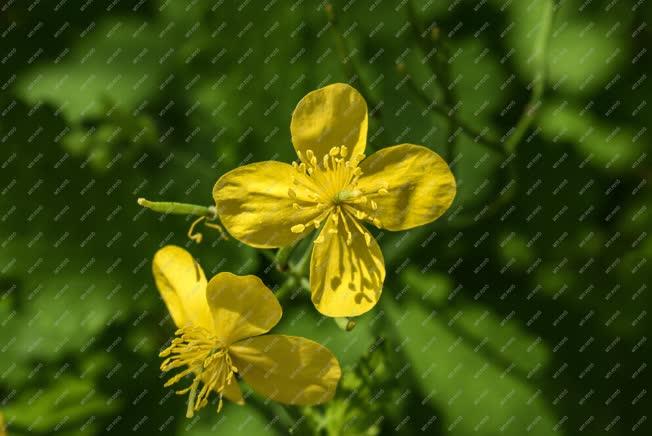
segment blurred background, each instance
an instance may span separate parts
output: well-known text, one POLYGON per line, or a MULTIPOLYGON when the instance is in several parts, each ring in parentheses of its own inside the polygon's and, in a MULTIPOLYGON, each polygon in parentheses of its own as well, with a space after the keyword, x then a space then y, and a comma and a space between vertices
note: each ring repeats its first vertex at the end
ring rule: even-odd
POLYGON ((530 0, 285 2, 45 1, 0 2, 0 414, 9 434, 216 434, 354 434, 549 435, 649 433, 648 302, 650 241, 649 76, 651 2, 530 0), (332 349, 346 371, 335 401, 307 410, 276 405, 252 394, 244 408, 228 404, 219 416, 212 405, 186 420, 185 400, 163 387, 158 351, 175 331, 151 278, 151 255, 166 243, 187 247, 210 275, 222 271, 257 274, 274 290, 286 280, 261 253, 203 227, 204 242, 197 246, 186 238, 190 217, 162 215, 137 207, 137 197, 211 205, 211 188, 221 174, 243 163, 273 159, 289 162, 295 158, 288 133, 292 108, 305 93, 333 82, 349 82, 364 94, 370 110, 369 151, 404 142, 424 144, 447 158, 458 180, 458 195, 449 212, 433 224, 402 233, 376 232, 386 258, 387 278, 381 303, 348 333, 315 311, 305 289, 284 300, 284 319, 276 331, 311 337, 332 349))

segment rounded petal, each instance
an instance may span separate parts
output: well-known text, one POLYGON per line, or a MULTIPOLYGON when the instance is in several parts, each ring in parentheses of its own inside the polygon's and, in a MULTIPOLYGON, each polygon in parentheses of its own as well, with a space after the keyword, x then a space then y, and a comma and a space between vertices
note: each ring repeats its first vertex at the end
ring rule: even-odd
POLYGON ((304 96, 297 105, 293 113, 290 127, 293 145, 297 152, 301 152, 304 158, 307 150, 312 150, 318 158, 328 153, 332 147, 346 145, 350 151, 351 155, 361 154, 365 151, 368 125, 367 105, 361 94, 348 84, 336 83, 311 92, 304 96))
POLYGON ((381 250, 372 235, 358 222, 347 213, 339 214, 339 219, 336 224, 330 216, 317 239, 322 241, 315 243, 313 249, 310 268, 310 285, 313 303, 319 312, 326 316, 337 317, 358 316, 372 309, 380 297, 385 276, 384 260, 381 250), (347 245, 348 231, 351 232, 350 245, 347 245))
POLYGON ((235 169, 223 175, 214 186, 213 195, 220 220, 230 234, 235 238, 256 248, 272 248, 286 246, 305 236, 311 229, 308 224, 322 212, 311 199, 312 192, 306 186, 310 181, 288 164, 272 161, 267 161, 246 165, 235 169), (296 233, 291 230, 295 225, 306 225, 305 231, 296 233), (290 188, 296 194, 296 198, 291 198, 289 194, 290 188), (304 184, 293 184, 293 180, 298 180, 304 184), (292 204, 297 204, 302 208, 296 209, 292 204))
POLYGON ((234 377, 230 384, 226 385, 222 393, 228 400, 235 403, 239 405, 244 405, 245 403, 241 390, 237 381, 234 377))
POLYGON ((207 287, 206 296, 212 315, 215 336, 227 346, 241 339, 259 335, 267 332, 278 323, 282 315, 282 309, 275 295, 263 283, 258 277, 252 275, 240 276, 227 272, 221 272, 211 279, 207 287))
POLYGON ((206 298, 206 290, 207 282, 203 271, 189 252, 178 246, 169 245, 162 248, 155 253, 153 260, 153 272, 155 283, 175 323, 179 328, 189 325, 199 326, 211 331, 213 324, 206 298))
POLYGON ((425 147, 411 144, 402 144, 382 149, 367 158, 359 165, 363 174, 358 181, 357 188, 366 193, 367 199, 376 203, 377 210, 373 210, 369 201, 363 206, 355 205, 370 216, 379 218, 381 228, 394 231, 404 230, 429 223, 441 216, 453 202, 456 192, 456 183, 453 175, 445 161, 436 153, 425 147))
POLYGON ((230 347, 230 354, 241 376, 255 391, 272 400, 291 405, 314 405, 328 401, 333 397, 341 374, 339 362, 329 350, 316 342, 300 337, 280 335, 266 335, 238 342, 230 347))

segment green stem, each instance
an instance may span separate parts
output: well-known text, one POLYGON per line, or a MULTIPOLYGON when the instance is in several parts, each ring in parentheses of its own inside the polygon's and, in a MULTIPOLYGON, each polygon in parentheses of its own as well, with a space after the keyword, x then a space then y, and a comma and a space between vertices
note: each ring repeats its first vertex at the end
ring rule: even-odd
POLYGON ((150 209, 156 212, 167 214, 193 215, 198 216, 205 216, 210 219, 216 219, 216 211, 215 206, 204 206, 186 203, 172 202, 155 202, 147 200, 144 198, 139 198, 137 201, 140 206, 150 209))
POLYGON ((346 39, 339 29, 337 17, 332 4, 328 2, 324 7, 325 12, 329 21, 330 26, 335 38, 336 46, 341 62, 349 76, 349 80, 353 81, 357 80, 359 84, 359 90, 369 105, 375 109, 369 114, 373 117, 380 117, 381 104, 374 97, 359 72, 359 69, 354 61, 352 52, 348 50, 346 39))
POLYGON ((287 271, 289 258, 298 244, 298 241, 295 242, 287 246, 278 249, 275 256, 273 260, 276 264, 277 269, 282 272, 287 271))
POLYGON ((537 72, 534 79, 532 93, 524 112, 511 134, 505 143, 505 148, 508 153, 513 153, 534 120, 537 111, 541 104, 541 99, 544 92, 547 73, 547 62, 549 42, 554 14, 556 9, 554 0, 550 0, 546 3, 542 18, 542 28, 539 33, 537 42, 535 43, 534 52, 539 54, 538 59, 537 72))

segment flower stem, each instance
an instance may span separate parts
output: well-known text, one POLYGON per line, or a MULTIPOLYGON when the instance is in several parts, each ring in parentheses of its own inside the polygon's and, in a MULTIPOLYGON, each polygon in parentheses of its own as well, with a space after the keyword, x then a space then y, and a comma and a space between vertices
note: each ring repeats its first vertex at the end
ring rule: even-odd
POLYGON ((297 245, 298 241, 287 246, 279 248, 276 253, 275 257, 272 259, 275 263, 278 270, 282 272, 287 271, 288 267, 288 263, 289 259, 297 245))
POLYGON ((214 206, 204 206, 186 203, 172 202, 158 202, 150 201, 144 198, 139 198, 137 201, 140 206, 150 209, 156 212, 167 214, 192 215, 199 216, 204 216, 210 219, 216 219, 216 210, 214 206))

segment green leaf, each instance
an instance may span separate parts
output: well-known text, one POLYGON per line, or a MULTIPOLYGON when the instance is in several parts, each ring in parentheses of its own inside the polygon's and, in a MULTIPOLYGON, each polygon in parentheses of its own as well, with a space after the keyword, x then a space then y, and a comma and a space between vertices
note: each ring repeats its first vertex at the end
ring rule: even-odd
POLYGON ((611 125, 587 112, 578 108, 570 106, 566 101, 562 103, 550 103, 543 107, 539 116, 539 124, 545 137, 555 143, 565 141, 572 142, 578 151, 586 156, 586 162, 598 168, 609 171, 622 171, 630 168, 644 153, 645 145, 635 131, 627 126, 611 125))
POLYGON ((497 0, 496 4, 502 12, 508 3, 507 9, 514 26, 507 31, 509 46, 514 48, 517 69, 531 80, 537 77, 539 61, 543 53, 536 49, 536 43, 542 24, 541 18, 551 2, 558 10, 555 15, 552 31, 549 40, 549 46, 547 59, 548 81, 554 88, 559 88, 568 93, 591 93, 611 77, 612 73, 620 66, 625 58, 623 50, 623 31, 627 25, 621 25, 619 31, 612 31, 613 19, 606 14, 598 19, 577 13, 577 5, 567 1, 560 7, 552 0, 512 1, 497 0))
MULTIPOLYGON (((425 399, 442 411, 444 429, 455 434, 474 434, 487 435, 502 434, 506 431, 516 434, 523 434, 547 436, 554 433, 556 419, 542 397, 540 391, 529 385, 526 381, 474 350, 474 345, 454 333, 434 315, 420 305, 412 302, 402 304, 400 309, 388 300, 384 300, 387 311, 403 341, 405 352, 411 363, 415 376, 421 383, 421 392, 425 399), (433 355, 432 359, 425 358, 433 355)), ((512 333, 518 334, 518 330, 513 329, 512 333)))
MULTIPOLYGON (((279 434, 272 423, 266 419, 264 415, 252 407, 248 405, 241 406, 225 401, 223 410, 216 416, 202 416, 201 420, 198 418, 190 420, 186 419, 180 420, 177 430, 178 434, 183 434, 192 436, 234 435, 242 434, 261 435, 268 435, 273 436, 279 434)), ((207 406, 206 410, 202 411, 202 415, 207 415, 216 412, 207 406)))
POLYGON ((62 109, 68 119, 74 121, 88 117, 104 115, 115 104, 122 108, 131 109, 147 100, 147 96, 158 90, 163 72, 159 61, 168 48, 165 39, 159 38, 156 28, 134 19, 124 19, 117 21, 109 19, 98 24, 96 29, 71 50, 69 54, 60 62, 38 68, 24 74, 17 84, 17 91, 30 102, 48 101, 62 109))
POLYGON ((401 279, 408 287, 405 292, 416 294, 417 299, 425 301, 435 305, 440 305, 446 302, 449 295, 453 288, 453 284, 450 278, 445 274, 433 272, 429 273, 425 273, 413 266, 409 266, 405 271, 401 273, 401 279))
POLYGON ((506 72, 491 50, 477 38, 465 40, 454 46, 451 55, 451 79, 454 85, 452 89, 461 105, 459 110, 463 119, 468 120, 479 132, 486 126, 491 128, 490 121, 497 109, 502 109, 510 90, 506 72))
POLYGON ((2 410, 6 420, 12 428, 25 429, 32 431, 53 433, 73 425, 81 427, 77 430, 84 434, 84 418, 97 414, 109 414, 115 407, 107 404, 106 398, 96 391, 91 380, 68 377, 63 377, 45 388, 31 389, 21 393, 19 397, 2 410))

